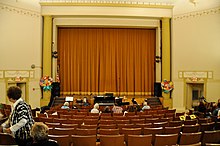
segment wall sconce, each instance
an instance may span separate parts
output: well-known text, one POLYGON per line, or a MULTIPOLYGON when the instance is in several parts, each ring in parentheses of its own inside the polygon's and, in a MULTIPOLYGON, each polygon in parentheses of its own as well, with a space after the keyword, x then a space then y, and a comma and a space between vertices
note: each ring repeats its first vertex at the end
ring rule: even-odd
POLYGON ((155 62, 157 63, 161 62, 162 57, 158 56, 155 56, 155 62))

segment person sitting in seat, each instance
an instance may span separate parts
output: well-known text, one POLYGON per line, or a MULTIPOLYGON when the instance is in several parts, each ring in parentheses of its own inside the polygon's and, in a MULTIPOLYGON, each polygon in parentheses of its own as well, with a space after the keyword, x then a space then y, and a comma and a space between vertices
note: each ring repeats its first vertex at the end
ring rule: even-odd
POLYGON ((216 119, 216 121, 220 121, 220 102, 219 104, 218 102, 217 107, 213 112, 213 115, 216 119))
POLYGON ((123 108, 118 105, 118 103, 115 103, 112 109, 112 112, 115 113, 123 113, 123 108))
POLYGON ((110 107, 108 106, 106 106, 102 112, 105 113, 111 113, 110 107))
POLYGON ((97 102, 94 106, 94 107, 91 111, 91 113, 99 113, 99 104, 97 102))
POLYGON ((69 102, 65 102, 61 108, 62 109, 69 109, 69 102))
POLYGON ((150 107, 146 101, 143 103, 142 111, 149 109, 150 109, 150 107))
POLYGON ((90 104, 88 101, 87 97, 84 97, 83 100, 83 106, 89 106, 90 104))
POLYGON ((48 130, 49 132, 48 126, 41 122, 35 122, 35 123, 32 128, 31 131, 31 135, 33 139, 34 140, 26 145, 27 146, 60 146, 54 141, 48 140, 48 130))

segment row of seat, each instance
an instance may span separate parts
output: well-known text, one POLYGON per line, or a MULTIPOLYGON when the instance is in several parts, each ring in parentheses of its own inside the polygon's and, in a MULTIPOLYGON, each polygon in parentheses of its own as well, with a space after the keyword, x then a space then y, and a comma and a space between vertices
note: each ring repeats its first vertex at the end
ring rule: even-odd
MULTIPOLYGON (((200 133, 188 134, 187 135, 183 134, 180 136, 180 140, 178 144, 178 134, 169 134, 165 135, 155 134, 155 137, 151 134, 145 135, 138 135, 128 134, 127 137, 127 141, 125 141, 125 135, 100 135, 99 138, 99 142, 97 142, 97 138, 96 135, 70 135, 66 134, 62 135, 48 135, 49 138, 58 142, 59 146, 127 146, 160 146, 165 146, 165 145, 169 146, 173 145, 186 146, 198 146, 202 145, 203 146, 220 145, 219 137, 220 135, 220 131, 214 131, 210 132, 204 132, 204 134, 201 142, 198 142, 199 137, 201 136, 201 131, 200 133), (152 144, 153 136, 154 137, 154 141, 152 144), (194 143, 197 142, 199 143, 194 143)), ((8 134, 2 133, 0 133, 0 145, 16 145, 16 144, 12 136, 8 134)))
MULTIPOLYGON (((206 132, 206 130, 202 136, 202 132, 194 133, 181 133, 181 135, 175 134, 154 134, 140 135, 136 133, 123 133, 122 135, 118 134, 114 135, 99 135, 98 140, 99 138, 100 144, 102 146, 113 146, 111 145, 118 146, 124 146, 124 144, 129 145, 127 146, 137 146, 135 145, 142 146, 148 146, 154 145, 152 146, 178 145, 194 145, 192 144, 204 145, 207 143, 213 143, 220 144, 220 138, 219 140, 220 132, 220 131, 211 131, 206 132), (104 145, 102 143, 103 137, 108 137, 108 141, 109 142, 104 145), (114 138, 116 137, 121 137, 121 142, 114 138), (121 143, 120 145, 115 144, 117 143, 121 143), (133 144, 131 145, 131 140, 133 144)), ((87 135, 83 135, 77 134, 79 135, 72 135, 66 136, 66 141, 70 143, 73 142, 74 144, 75 140, 71 138, 76 137, 90 137, 88 136, 94 137, 94 143, 93 143, 95 146, 95 141, 97 141, 97 139, 96 135, 91 135, 93 134, 87 135)), ((61 135, 49 135, 49 138, 53 139, 58 141, 59 144, 59 141, 61 146, 62 146, 62 142, 57 139, 55 139, 61 135)), ((75 146, 79 146, 80 145, 76 145, 72 144, 75 146)), ((64 145, 69 145, 67 144, 66 144, 64 145)))

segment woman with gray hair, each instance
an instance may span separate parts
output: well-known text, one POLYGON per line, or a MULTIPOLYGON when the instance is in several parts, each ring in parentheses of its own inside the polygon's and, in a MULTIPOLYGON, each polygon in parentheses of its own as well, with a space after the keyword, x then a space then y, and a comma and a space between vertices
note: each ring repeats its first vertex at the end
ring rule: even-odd
POLYGON ((45 123, 39 122, 35 122, 35 123, 32 128, 31 131, 31 135, 33 139, 33 142, 27 144, 26 146, 60 146, 54 141, 52 141, 48 140, 48 133, 49 129, 48 129, 47 125, 43 124, 45 123))
POLYGON ((97 103, 96 102, 92 110, 91 109, 91 113, 99 113, 99 104, 97 103))

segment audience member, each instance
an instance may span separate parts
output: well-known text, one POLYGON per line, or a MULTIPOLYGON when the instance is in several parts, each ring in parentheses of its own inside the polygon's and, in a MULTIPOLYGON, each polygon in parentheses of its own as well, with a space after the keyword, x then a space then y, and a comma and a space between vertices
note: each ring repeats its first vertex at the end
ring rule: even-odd
POLYGON ((61 108, 62 109, 69 109, 69 102, 65 102, 61 108))
POLYGON ((103 113, 111 113, 110 107, 108 106, 106 106, 103 111, 103 113))
POLYGON ((128 106, 126 111, 124 111, 124 115, 125 117, 127 113, 130 112, 135 112, 135 106, 134 105, 130 105, 128 106))
POLYGON ((132 100, 131 100, 133 104, 138 104, 136 100, 134 99, 136 98, 132 98, 132 100))
POLYGON ((83 102, 83 106, 89 106, 90 105, 88 101, 87 97, 84 97, 83 102))
POLYGON ((100 104, 96 103, 91 111, 91 113, 99 113, 99 105, 100 104))
POLYGON ((147 110, 145 109, 150 109, 150 107, 146 101, 143 103, 142 111, 147 110))
POLYGON ((36 122, 33 126, 31 130, 31 135, 33 139, 34 140, 26 145, 27 146, 60 146, 54 141, 52 141, 48 140, 48 133, 49 129, 48 129, 47 125, 43 124, 45 123, 40 122, 36 122))
POLYGON ((115 103, 112 109, 112 112, 115 113, 123 113, 123 108, 119 106, 118 107, 118 103, 115 103))
POLYGON ((21 98, 22 92, 20 88, 16 86, 12 86, 7 90, 7 94, 9 101, 13 103, 12 107, 12 111, 9 119, 1 125, 0 130, 6 133, 12 134, 15 138, 16 142, 19 146, 24 146, 30 141, 32 141, 32 139, 30 135, 30 131, 32 126, 34 123, 34 121, 31 112, 30 106, 21 98))
POLYGON ((198 108, 198 111, 202 113, 206 114, 206 107, 204 103, 205 102, 200 101, 198 108))
POLYGON ((213 112, 213 116, 217 118, 216 119, 218 122, 220 119, 220 102, 219 104, 218 102, 217 107, 213 112))

